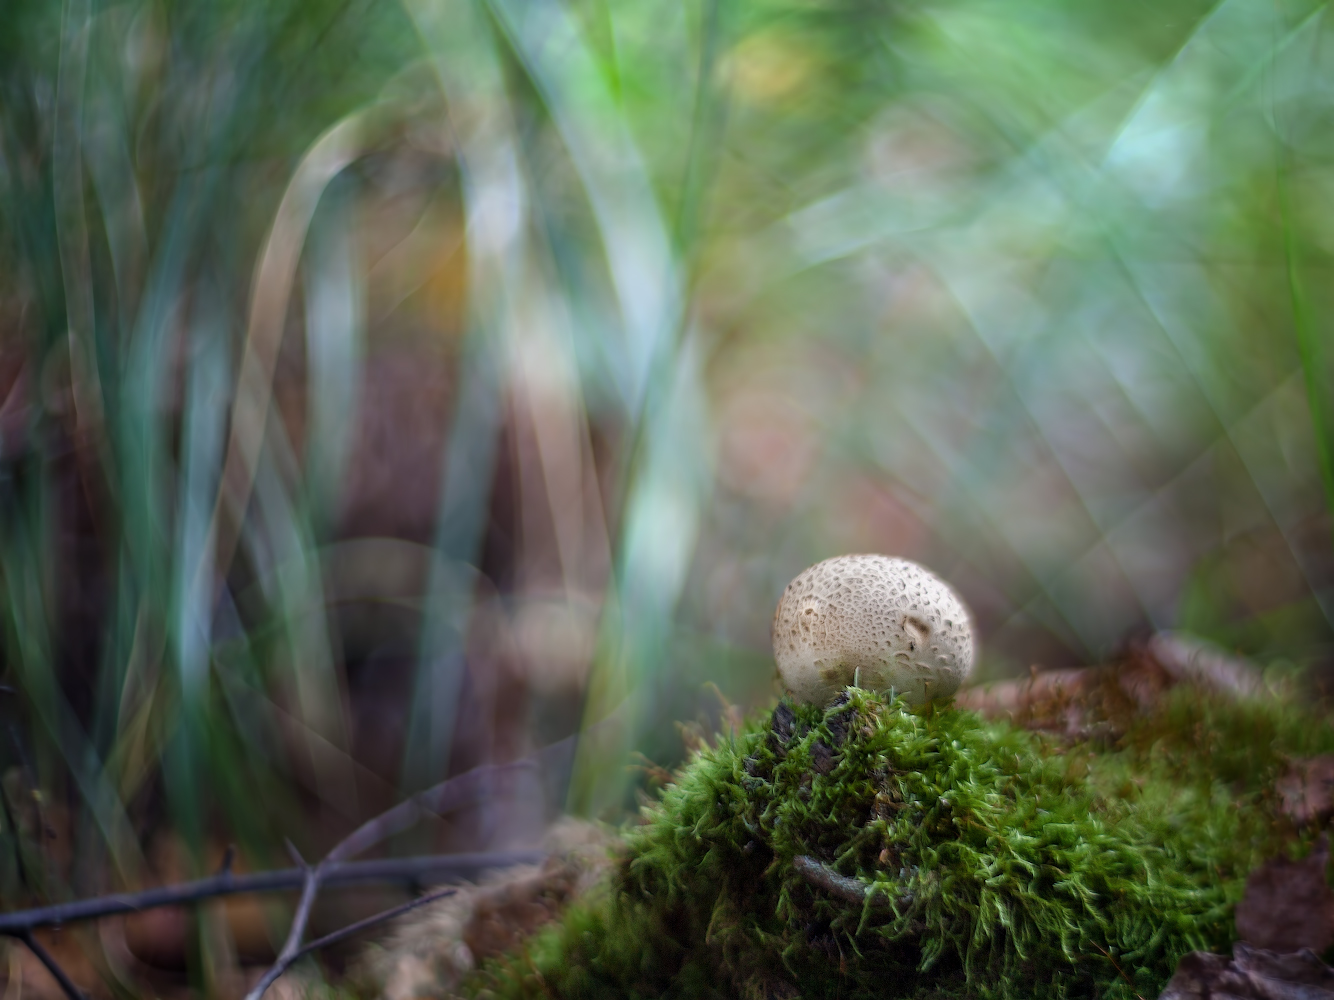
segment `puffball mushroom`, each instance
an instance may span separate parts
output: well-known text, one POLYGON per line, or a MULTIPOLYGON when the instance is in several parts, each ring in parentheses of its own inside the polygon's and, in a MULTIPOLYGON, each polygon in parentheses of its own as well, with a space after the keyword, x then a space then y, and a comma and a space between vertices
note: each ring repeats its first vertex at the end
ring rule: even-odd
POLYGON ((861 688, 882 692, 893 690, 913 706, 954 694, 971 670, 973 660, 973 638, 970 617, 962 599, 943 581, 917 563, 904 559, 871 554, 829 558, 806 569, 787 586, 776 609, 771 634, 779 673, 786 688, 799 700, 824 705, 855 681, 861 688))

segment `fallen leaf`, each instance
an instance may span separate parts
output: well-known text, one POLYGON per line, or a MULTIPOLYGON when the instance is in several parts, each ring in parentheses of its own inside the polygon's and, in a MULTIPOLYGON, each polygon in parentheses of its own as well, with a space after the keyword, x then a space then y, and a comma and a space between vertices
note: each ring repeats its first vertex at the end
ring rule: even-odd
POLYGON ((1247 660, 1231 655, 1203 640, 1178 633, 1163 632, 1132 648, 1122 660, 1100 666, 1047 670, 1032 669, 1029 677, 966 688, 956 696, 956 704, 990 718, 1003 718, 1029 729, 1051 733, 1073 740, 1116 739, 1132 726, 1136 719, 1151 713, 1161 702, 1165 692, 1184 685, 1214 696, 1242 699, 1266 694, 1261 672, 1247 660))
POLYGON ((1249 875, 1243 896, 1236 909, 1236 926, 1238 937, 1253 946, 1278 952, 1297 952, 1306 947, 1320 954, 1334 944, 1334 894, 1327 883, 1326 872, 1329 859, 1329 840, 1323 834, 1307 858, 1295 862, 1281 857, 1265 863, 1249 875))
POLYGON ((1334 970, 1327 966, 1310 950, 1282 953, 1252 947, 1240 941, 1234 946, 1233 957, 1195 951, 1182 957, 1173 976, 1161 994, 1159 1000, 1316 1000, 1334 1000, 1334 970))
POLYGON ((1290 761, 1286 772, 1276 784, 1282 811, 1296 823, 1303 826, 1315 822, 1323 822, 1334 816, 1334 755, 1327 754, 1309 758, 1301 758, 1290 761))

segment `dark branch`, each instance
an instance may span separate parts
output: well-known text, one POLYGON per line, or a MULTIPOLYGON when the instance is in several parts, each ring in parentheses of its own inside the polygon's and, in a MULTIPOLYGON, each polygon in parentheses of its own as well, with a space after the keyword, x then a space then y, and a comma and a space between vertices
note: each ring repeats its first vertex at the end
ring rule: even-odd
POLYGON ((496 796, 508 777, 523 775, 540 776, 542 764, 561 759, 573 746, 573 738, 568 738, 530 757, 507 764, 480 767, 432 787, 365 823, 332 848, 321 862, 313 868, 307 867, 290 841, 287 848, 304 868, 302 895, 287 938, 274 964, 246 996, 245 1000, 261 1000, 265 992, 302 953, 301 945, 314 901, 328 868, 364 852, 397 833, 410 827, 427 815, 443 815, 480 799, 496 796))
POLYGON ((425 790, 365 823, 332 849, 325 859, 329 862, 343 861, 361 854, 390 837, 409 828, 425 816, 449 814, 461 808, 496 796, 506 781, 525 775, 540 778, 544 771, 559 771, 571 765, 578 738, 571 736, 550 745, 525 758, 507 764, 478 767, 425 790))
MULTIPOLYGON (((417 908, 455 894, 457 889, 448 889, 436 893, 423 896, 351 924, 289 952, 285 945, 283 953, 247 997, 247 1000, 256 1000, 294 964, 306 955, 346 940, 366 930, 400 916, 417 908)), ((299 925, 304 928, 305 921, 299 913, 288 939, 289 946, 299 925)))
POLYGON ((294 957, 293 961, 298 960, 306 955, 339 943, 377 925, 392 920, 417 908, 456 894, 458 890, 451 888, 429 894, 353 923, 304 945, 294 957))
MULTIPOLYGON (((302 894, 287 938, 274 964, 246 996, 246 1000, 260 1000, 268 989, 297 958, 301 949, 301 944, 314 902, 320 886, 323 863, 314 867, 304 866, 302 894)), ((300 861, 300 856, 289 842, 289 850, 300 861)))
POLYGON ((22 941, 42 963, 57 981, 69 1000, 87 1000, 86 996, 78 988, 55 959, 35 937, 29 929, 12 935, 22 941))
POLYGON ((882 892, 871 893, 872 887, 855 878, 839 874, 827 866, 808 856, 796 856, 793 861, 793 867, 808 883, 839 899, 859 906, 867 903, 867 896, 871 894, 870 905, 874 907, 885 907, 890 905, 889 901, 882 892))
MULTIPOLYGON (((175 905, 183 905, 210 898, 235 894, 289 891, 303 887, 306 872, 295 868, 245 874, 223 873, 200 880, 133 893, 116 894, 26 910, 0 914, 0 934, 19 937, 26 931, 175 905)), ((531 850, 418 856, 406 858, 330 863, 320 879, 325 886, 377 883, 413 884, 455 880, 484 870, 541 862, 546 854, 531 850)))
POLYGON ((508 764, 478 768, 430 788, 362 825, 336 846, 312 869, 288 843, 300 867, 238 876, 231 871, 232 853, 230 848, 217 875, 189 883, 0 914, 0 934, 21 939, 56 977, 70 1000, 87 1000, 32 934, 33 929, 174 905, 181 905, 223 895, 302 889, 301 897, 289 934, 277 961, 247 996, 247 1000, 260 1000, 269 986, 301 956, 349 937, 376 924, 450 893, 425 897, 346 927, 302 947, 301 943, 316 895, 323 885, 369 882, 407 881, 417 885, 431 876, 456 877, 483 869, 540 861, 545 856, 539 851, 522 851, 431 856, 358 862, 348 860, 430 815, 442 815, 495 795, 507 778, 529 775, 540 778, 544 768, 559 770, 573 756, 574 736, 550 746, 528 758, 508 764))
POLYGON ((308 866, 304 858, 290 839, 284 839, 284 845, 289 857, 297 867, 304 871, 308 866))
POLYGON ((513 775, 538 772, 539 762, 526 758, 509 764, 480 767, 425 790, 365 823, 332 849, 325 859, 332 862, 341 861, 361 854, 392 836, 409 828, 426 816, 448 814, 495 793, 496 784, 513 775))

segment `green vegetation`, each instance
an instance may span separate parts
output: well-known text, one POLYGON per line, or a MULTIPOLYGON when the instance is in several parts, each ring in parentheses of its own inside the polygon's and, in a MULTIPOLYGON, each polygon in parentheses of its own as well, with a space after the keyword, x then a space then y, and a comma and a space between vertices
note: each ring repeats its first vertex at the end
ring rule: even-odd
POLYGON ((1115 748, 1069 747, 947 707, 910 712, 864 690, 852 689, 827 709, 781 703, 771 717, 693 757, 631 832, 612 884, 514 957, 488 967, 471 983, 478 995, 590 997, 1115 997, 1156 996, 1186 951, 1227 949, 1233 936, 1232 911, 1249 870, 1265 858, 1310 842, 1276 812, 1273 785, 1286 756, 1334 747, 1334 730, 1281 706, 1216 702, 1189 691, 1138 723, 1115 748), (826 865, 824 877, 807 878, 793 861, 802 856, 826 865))

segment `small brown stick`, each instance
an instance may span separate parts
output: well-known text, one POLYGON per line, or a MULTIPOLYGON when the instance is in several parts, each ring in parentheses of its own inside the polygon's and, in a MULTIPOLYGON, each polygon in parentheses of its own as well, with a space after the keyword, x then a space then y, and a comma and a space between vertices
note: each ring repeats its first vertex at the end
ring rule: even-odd
MULTIPOLYGON (((20 939, 42 961, 71 1000, 87 1000, 32 933, 35 928, 191 902, 223 895, 301 888, 302 892, 289 934, 278 959, 245 1000, 260 1000, 267 989, 298 957, 372 925, 363 921, 303 947, 301 943, 316 896, 323 883, 362 881, 393 881, 434 871, 499 867, 542 860, 543 854, 533 851, 381 860, 353 864, 347 860, 418 822, 424 815, 443 815, 492 794, 497 780, 513 775, 540 773, 544 767, 559 767, 574 755, 575 737, 566 738, 526 758, 506 764, 480 767, 427 789, 362 825, 330 851, 320 863, 311 868, 297 855, 298 869, 237 876, 230 870, 233 853, 230 849, 217 875, 196 882, 0 914, 0 934, 20 939)), ((397 912, 387 911, 371 922, 392 918, 397 912)), ((424 903, 416 900, 399 913, 424 903)))
POLYGON ((25 930, 11 935, 22 941, 28 948, 42 963, 57 981, 69 1000, 89 1000, 73 982, 56 960, 36 938, 30 930, 25 930))
MULTIPOLYGON (((1131 987, 1133 992, 1135 984, 1130 979, 1110 953, 1096 942, 1092 942, 1095 948, 1105 956, 1113 966, 1115 970, 1131 987)), ((1137 991, 1134 995, 1138 1000, 1145 1000, 1137 991)))
POLYGON ((858 878, 840 875, 827 866, 808 856, 796 856, 793 861, 794 869, 810 884, 841 900, 860 906, 866 903, 869 895, 871 906, 879 908, 886 908, 890 906, 890 900, 881 892, 872 892, 873 887, 867 885, 858 878))
MULTIPOLYGON (((289 891, 303 887, 306 873, 300 868, 237 874, 229 871, 191 882, 154 888, 135 893, 122 893, 0 914, 0 934, 22 939, 23 933, 42 927, 50 927, 171 906, 178 906, 227 895, 289 891)), ((482 870, 542 862, 545 852, 528 850, 420 856, 328 864, 321 884, 331 886, 377 883, 418 883, 426 880, 440 882, 482 870)))
POLYGON ((409 828, 426 816, 447 814, 491 793, 496 782, 512 775, 536 772, 540 768, 537 757, 559 748, 558 744, 537 755, 505 764, 479 767, 427 789, 363 824, 330 851, 325 860, 331 862, 345 860, 362 853, 393 835, 409 828))
POLYGON ((537 966, 526 946, 523 946, 522 951, 523 957, 532 973, 546 996, 555 1000, 555 995, 537 966))
POLYGON ((396 918, 413 910, 456 894, 458 890, 451 888, 429 894, 355 922, 308 943, 301 947, 293 956, 288 966, 309 954, 341 942, 377 925, 396 918))
MULTIPOLYGON (((556 760, 573 747, 572 739, 567 739, 544 749, 534 756, 507 764, 481 767, 427 789, 363 824, 331 849, 322 861, 313 868, 306 866, 301 898, 286 941, 275 963, 246 996, 245 1000, 261 1000, 267 990, 299 956, 307 923, 326 868, 360 854, 393 835, 412 826, 426 815, 442 815, 453 811, 477 797, 491 794, 498 780, 510 775, 531 774, 539 771, 543 760, 556 760)), ((289 843, 288 847, 295 855, 295 848, 289 843)))
POLYGON ((274 964, 246 996, 245 1000, 260 1000, 268 989, 299 956, 302 940, 319 887, 324 861, 313 867, 306 865, 294 847, 288 842, 289 850, 304 868, 302 893, 286 940, 274 964))

